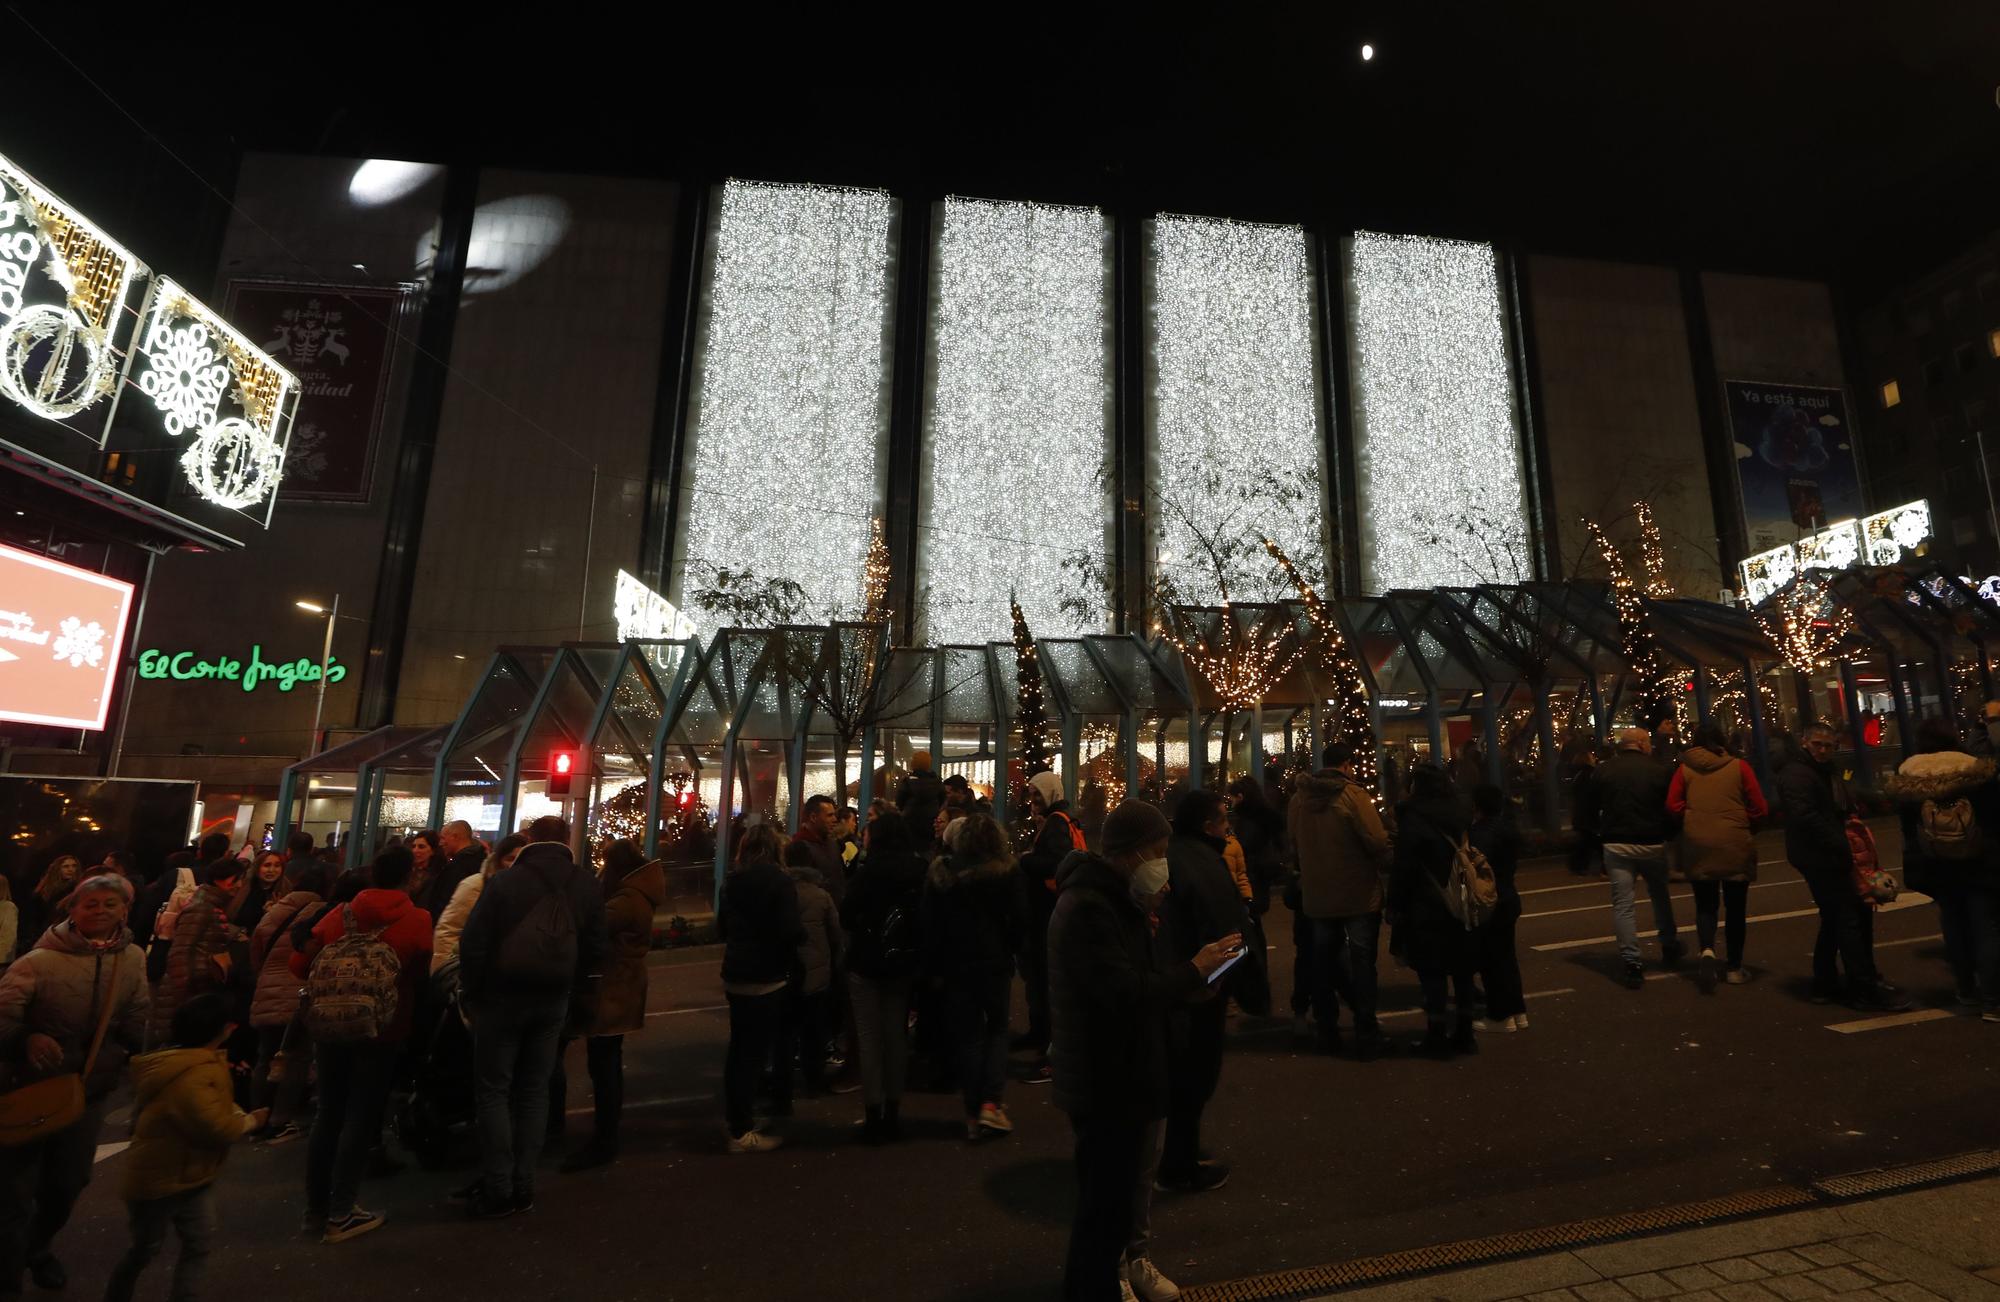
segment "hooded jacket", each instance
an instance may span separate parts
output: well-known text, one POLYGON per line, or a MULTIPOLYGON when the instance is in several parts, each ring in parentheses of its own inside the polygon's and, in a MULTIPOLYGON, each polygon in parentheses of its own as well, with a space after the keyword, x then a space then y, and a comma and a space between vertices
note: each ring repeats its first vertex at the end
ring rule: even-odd
POLYGON ((1104 859, 1089 851, 1073 851, 1058 871, 1059 893, 1049 930, 1050 1050, 1055 1105, 1077 1118, 1144 1123, 1165 1117, 1168 1101, 1166 1026, 1168 1011, 1188 1003, 1202 991, 1205 981, 1192 962, 1163 963, 1155 948, 1150 917, 1131 900, 1127 882, 1104 859))
POLYGON ((925 879, 921 912, 921 930, 926 957, 925 969, 932 975, 953 978, 1012 971, 1015 956, 1024 948, 1028 926, 1028 901, 1026 881, 1011 857, 985 863, 971 863, 955 852, 935 859, 925 879))
POLYGON ((720 976, 726 986, 765 986, 790 980, 805 933, 794 883, 782 868, 770 861, 734 866, 724 878, 716 921, 718 938, 725 943, 720 976))
POLYGON ((116 1087, 128 1056, 143 1048, 150 997, 146 982, 144 958, 125 931, 103 948, 95 947, 65 920, 46 930, 34 947, 15 961, 0 978, 0 1077, 11 1077, 13 1086, 82 1070, 107 995, 113 1004, 105 1039, 85 1085, 86 1098, 99 1099, 116 1087), (25 1064, 25 1043, 29 1034, 47 1034, 63 1048, 63 1061, 53 1072, 36 1072, 25 1064))
POLYGON ((250 1117, 235 1105, 226 1053, 219 1049, 175 1048, 144 1054, 132 1061, 134 1130, 120 1187, 121 1197, 133 1201, 158 1199, 204 1187, 218 1178, 231 1146, 250 1126, 250 1117))
MULTIPOLYGON (((400 964, 397 1007, 393 1022, 380 1039, 385 1043, 400 1043, 409 1037, 413 1013, 427 971, 431 940, 431 921, 428 913, 415 905, 404 891, 369 888, 356 895, 350 904, 358 928, 366 931, 381 930, 381 938, 394 951, 400 964)), ((332 907, 315 923, 307 949, 293 953, 288 961, 291 973, 302 980, 310 974, 312 962, 324 947, 346 934, 346 908, 332 907)))
POLYGON ((898 929, 899 939, 921 936, 922 896, 927 868, 914 853, 897 858, 872 854, 862 861, 840 905, 840 920, 849 940, 849 969, 854 975, 875 980, 905 979, 913 975, 913 953, 906 951, 893 955, 884 952, 885 931, 890 927, 892 915, 900 914, 905 926, 898 929))
POLYGON ((1247 928, 1246 907, 1217 842, 1201 836, 1174 835, 1168 845, 1170 891, 1162 905, 1157 940, 1169 960, 1190 960, 1203 946, 1230 934, 1243 934, 1247 928))
POLYGON ((1801 751, 1793 751, 1777 773, 1777 784, 1785 817, 1785 844, 1787 860, 1803 875, 1846 874, 1852 871, 1853 857, 1845 832, 1845 812, 1835 798, 1833 769, 1801 751))
POLYGON ((912 833, 920 845, 927 844, 933 839, 933 824, 944 801, 944 791, 941 780, 929 769, 912 771, 902 782, 896 796, 896 808, 910 820, 912 833))
POLYGON ((592 1036, 623 1035, 644 1029, 647 986, 646 960, 652 946, 654 913, 666 900, 664 866, 655 859, 622 878, 607 899, 605 908, 608 945, 594 993, 588 1032, 592 1036))
POLYGON ((244 983, 237 990, 249 988, 249 973, 226 972, 217 961, 247 935, 227 920, 227 911, 234 889, 212 883, 202 886, 173 920, 171 932, 171 943, 162 978, 155 989, 150 1011, 149 1046, 166 1044, 173 1015, 187 999, 198 994, 218 990, 238 979, 244 983))
POLYGON ((1897 801, 1902 826, 1906 880, 1911 889, 1927 891, 1950 886, 1966 879, 1989 879, 2000 865, 2000 784, 1995 760, 1959 751, 1946 751, 1909 756, 1880 786, 1884 794, 1897 801), (1927 800, 1945 804, 1966 799, 1984 839, 1983 855, 1971 860, 1939 859, 1925 852, 1921 835, 1922 807, 1927 800))
POLYGON ((1397 808, 1398 833, 1390 891, 1390 903, 1406 925, 1418 932, 1434 932, 1460 936, 1469 934, 1445 903, 1445 893, 1460 838, 1468 838, 1470 822, 1465 806, 1454 796, 1437 795, 1412 797, 1397 808))
POLYGON ((251 936, 250 961, 257 974, 248 1024, 257 1030, 287 1027, 299 1010, 302 981, 291 973, 289 962, 294 948, 291 937, 292 925, 305 910, 321 903, 321 896, 311 891, 292 891, 270 905, 251 936))
POLYGON ((1321 919, 1361 916, 1382 911, 1383 904, 1382 874, 1390 866, 1392 841, 1366 790, 1338 769, 1302 776, 1288 809, 1289 839, 1299 868, 1302 906, 1307 917, 1321 919))
MULTIPOLYGON (((597 876, 576 864, 566 845, 541 841, 523 847, 510 868, 488 879, 459 936, 460 985, 468 1000, 503 999, 515 994, 540 997, 575 994, 585 974, 598 971, 606 950, 605 899, 597 876), (577 952, 575 974, 558 990, 529 984, 498 966, 507 938, 550 891, 562 893, 573 915, 577 952)), ((425 950, 431 948, 427 930, 425 950)))
POLYGON ((790 866, 785 870, 793 881, 803 936, 797 946, 797 966, 802 994, 817 994, 830 989, 833 975, 842 957, 845 941, 834 898, 827 888, 824 875, 816 866, 790 866))
POLYGON ((1674 772, 1667 798, 1668 811, 1683 818, 1681 863, 1689 881, 1754 881, 1757 874, 1757 858, 1752 829, 1753 822, 1767 817, 1769 811, 1754 773, 1746 761, 1693 744, 1683 750, 1680 764, 1674 772))

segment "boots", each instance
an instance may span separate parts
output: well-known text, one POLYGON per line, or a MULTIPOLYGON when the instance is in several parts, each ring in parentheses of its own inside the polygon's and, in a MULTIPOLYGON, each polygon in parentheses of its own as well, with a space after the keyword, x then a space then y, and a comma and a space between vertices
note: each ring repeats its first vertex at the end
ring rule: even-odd
POLYGON ((861 1137, 864 1143, 871 1145, 879 1145, 887 1141, 884 1123, 884 1110, 882 1106, 870 1104, 865 1106, 864 1117, 861 1127, 861 1137))
POLYGON ((1459 1054, 1477 1054, 1478 1048, 1475 1036, 1475 1024, 1469 1013, 1460 1013, 1451 1042, 1452 1051, 1459 1054))
POLYGON ((1442 1020, 1428 1022, 1425 1036, 1416 1047, 1417 1054, 1423 1057, 1442 1060, 1452 1056, 1452 1042, 1446 1031, 1446 1025, 1442 1020))
POLYGON ((884 1140, 889 1143, 899 1141, 904 1137, 900 1122, 900 1100, 885 1101, 882 1111, 882 1128, 884 1140))

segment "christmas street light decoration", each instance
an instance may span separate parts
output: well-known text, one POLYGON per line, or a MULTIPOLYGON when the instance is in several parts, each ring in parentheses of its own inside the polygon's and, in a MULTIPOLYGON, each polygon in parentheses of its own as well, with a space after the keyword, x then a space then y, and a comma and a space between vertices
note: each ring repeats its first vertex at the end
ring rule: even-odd
POLYGON ((1279 544, 1267 537, 1262 544, 1293 584, 1316 635, 1315 652, 1320 665, 1333 676, 1338 710, 1330 740, 1342 740, 1354 748, 1356 773, 1363 786, 1373 793, 1377 784, 1376 738, 1364 679, 1359 666, 1334 615, 1279 544))
POLYGON ((1802 575, 1791 585, 1753 613, 1761 629, 1788 666, 1802 674, 1809 674, 1842 658, 1839 649, 1854 630, 1854 615, 1834 599, 1827 579, 1813 575, 1802 575))
POLYGON ((1179 608, 1164 611, 1157 631, 1214 690, 1226 711, 1254 708, 1291 670, 1305 651, 1290 621, 1265 615, 1254 628, 1241 629, 1225 591, 1212 636, 1183 637, 1181 627, 1190 617, 1179 608))

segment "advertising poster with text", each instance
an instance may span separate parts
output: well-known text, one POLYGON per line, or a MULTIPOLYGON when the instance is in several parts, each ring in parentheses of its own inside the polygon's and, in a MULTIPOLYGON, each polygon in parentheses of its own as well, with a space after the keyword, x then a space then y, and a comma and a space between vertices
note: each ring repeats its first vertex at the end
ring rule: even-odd
POLYGON ((1724 384, 1750 555, 1791 543, 1825 525, 1857 517, 1864 512, 1858 466, 1843 392, 1839 389, 1731 380, 1724 384))
POLYGON ((230 284, 226 314, 230 321, 301 379, 302 393, 279 491, 282 500, 367 502, 406 289, 397 287, 235 281, 230 284))
POLYGON ((0 546, 0 720, 93 730, 105 727, 114 676, 118 670, 133 593, 133 585, 34 554, 0 546))

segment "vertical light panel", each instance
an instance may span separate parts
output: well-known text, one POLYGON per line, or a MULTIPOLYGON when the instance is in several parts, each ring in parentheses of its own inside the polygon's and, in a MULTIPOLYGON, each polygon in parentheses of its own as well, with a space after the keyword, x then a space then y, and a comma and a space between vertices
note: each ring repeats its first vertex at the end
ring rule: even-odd
POLYGON ((880 486, 892 201, 884 192, 730 181, 723 188, 705 342, 698 362, 700 393, 692 444, 681 585, 685 597, 718 568, 801 585, 814 617, 853 617, 862 607, 864 565, 880 486))
POLYGON ((1106 221, 1097 209, 947 198, 938 239, 933 388, 924 465, 924 633, 932 644, 981 642, 1011 637, 1010 588, 1037 636, 1102 632, 1107 596, 1083 578, 1105 572, 1111 497, 1101 478, 1109 456, 1106 221))
POLYGON ((1360 232, 1353 239, 1349 287, 1357 413, 1357 463, 1364 574, 1370 592, 1481 582, 1511 583, 1534 578, 1514 399, 1495 254, 1486 244, 1360 232))
POLYGON ((1276 539, 1312 578, 1319 579, 1324 565, 1322 463, 1314 370, 1310 264, 1305 230, 1163 214, 1154 221, 1152 247, 1154 457, 1149 504, 1157 566, 1186 601, 1218 601, 1209 542, 1220 548, 1232 599, 1271 599, 1291 592, 1259 545, 1260 535, 1276 539))

